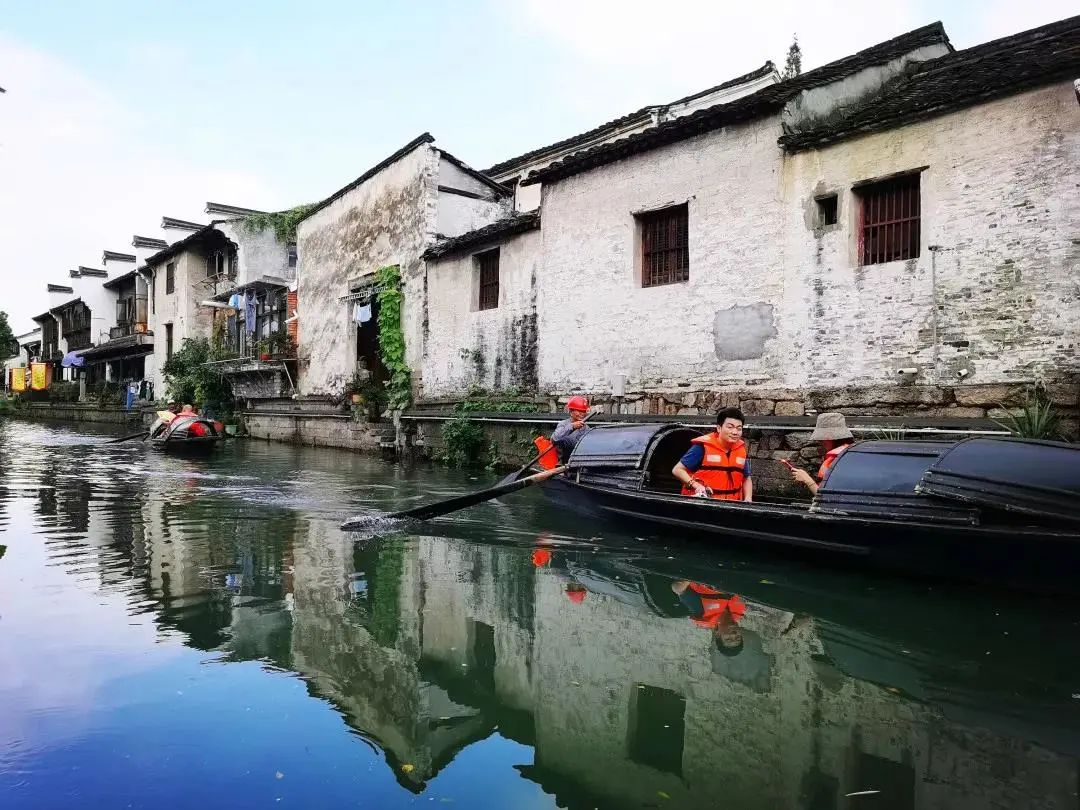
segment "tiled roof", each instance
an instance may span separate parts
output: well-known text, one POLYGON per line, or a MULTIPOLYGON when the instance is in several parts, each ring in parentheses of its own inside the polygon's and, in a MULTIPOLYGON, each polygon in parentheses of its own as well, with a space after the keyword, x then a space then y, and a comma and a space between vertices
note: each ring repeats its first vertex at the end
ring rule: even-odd
POLYGON ((523 214, 518 214, 456 237, 446 239, 429 248, 423 255, 425 259, 433 259, 467 251, 485 244, 514 235, 540 228, 540 215, 538 210, 523 214))
POLYGON ((134 262, 137 260, 135 255, 117 252, 116 251, 104 250, 103 253, 103 262, 108 261, 115 261, 134 262))
POLYGON ((53 284, 54 283, 47 283, 47 292, 54 293, 52 292, 60 293, 73 294, 74 292, 73 288, 69 286, 53 284))
POLYGON ((764 65, 753 71, 704 90, 663 105, 650 105, 628 114, 607 122, 587 131, 563 140, 530 151, 499 163, 485 170, 484 175, 499 175, 523 166, 548 153, 556 152, 578 144, 583 144, 610 133, 616 132, 629 123, 650 121, 654 111, 690 101, 715 92, 766 76, 776 68, 771 61, 767 61, 764 65))
POLYGON ((205 227, 201 224, 163 215, 161 226, 164 229, 175 229, 192 231, 205 227))
POLYGON ((640 153, 683 140, 732 124, 750 120, 778 111, 790 100, 802 91, 837 81, 868 67, 888 62, 921 47, 937 44, 951 46, 941 22, 935 22, 892 39, 731 102, 710 107, 616 141, 600 145, 569 156, 529 175, 522 183, 548 182, 566 177, 640 153))
POLYGON ((163 249, 168 246, 168 242, 162 239, 135 235, 133 237, 132 246, 136 248, 152 248, 163 249))
POLYGON ((910 66, 909 70, 888 84, 871 100, 827 124, 804 131, 788 133, 780 138, 781 145, 791 151, 816 147, 859 135, 943 114, 999 97, 1080 75, 1080 16, 1065 20, 910 66))
POLYGON ((153 267, 182 252, 189 246, 213 230, 216 225, 220 224, 223 220, 213 220, 210 224, 206 225, 148 258, 145 263, 144 267, 153 267))

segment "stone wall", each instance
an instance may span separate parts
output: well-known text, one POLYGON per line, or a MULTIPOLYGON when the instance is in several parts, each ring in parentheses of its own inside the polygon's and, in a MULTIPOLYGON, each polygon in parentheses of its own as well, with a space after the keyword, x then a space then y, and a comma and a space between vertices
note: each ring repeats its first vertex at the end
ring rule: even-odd
MULTIPOLYGON (((245 431, 250 438, 316 446, 334 447, 369 452, 380 452, 387 431, 384 425, 355 420, 352 416, 327 413, 311 413, 279 411, 275 412, 253 410, 244 412, 242 417, 245 431)), ((390 424, 388 439, 391 453, 393 446, 393 428, 390 424)))
POLYGON ((70 422, 90 422, 135 425, 136 429, 141 419, 141 411, 73 403, 28 403, 27 407, 19 411, 18 415, 24 418, 37 419, 60 420, 70 422))

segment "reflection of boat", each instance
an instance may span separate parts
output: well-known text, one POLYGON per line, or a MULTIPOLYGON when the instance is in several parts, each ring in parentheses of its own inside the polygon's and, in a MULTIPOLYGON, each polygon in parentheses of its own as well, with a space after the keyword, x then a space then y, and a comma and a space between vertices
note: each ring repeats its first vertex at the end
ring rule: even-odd
POLYGON ((149 441, 154 448, 173 453, 195 455, 209 454, 224 439, 224 432, 219 423, 196 415, 180 414, 175 415, 167 411, 161 411, 149 430, 149 441))
POLYGON ((570 459, 568 475, 548 482, 542 490, 552 499, 578 512, 631 525, 640 531, 643 524, 688 535, 721 537, 774 548, 827 554, 831 557, 897 570, 958 578, 986 579, 1037 588, 1076 589, 1076 582, 1052 577, 1056 570, 1070 577, 1080 560, 1080 512, 1074 504, 1080 493, 1080 447, 1056 443, 992 439, 968 440, 960 443, 875 441, 856 444, 840 457, 812 504, 746 503, 683 497, 670 471, 698 431, 678 425, 637 424, 595 428, 580 441, 570 459))

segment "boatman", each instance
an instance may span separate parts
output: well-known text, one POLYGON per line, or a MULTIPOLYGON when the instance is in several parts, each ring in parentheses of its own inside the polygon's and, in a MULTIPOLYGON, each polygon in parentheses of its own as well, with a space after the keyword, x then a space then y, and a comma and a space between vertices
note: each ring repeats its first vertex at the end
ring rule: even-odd
POLYGON ((854 437, 847 426, 845 417, 839 413, 823 413, 818 416, 810 440, 820 442, 825 452, 823 461, 814 478, 804 470, 792 467, 791 474, 794 481, 808 487, 814 496, 827 477, 831 468, 839 457, 854 441, 854 437))
POLYGON ((739 408, 724 408, 717 413, 717 431, 692 439, 692 446, 671 472, 683 485, 682 494, 687 496, 706 497, 715 499, 751 502, 753 498, 750 460, 742 435, 745 417, 739 408))
POLYGON ((567 460, 577 444, 590 429, 585 422, 589 407, 586 397, 578 395, 570 398, 567 404, 567 410, 570 416, 558 424, 551 436, 551 440, 557 449, 561 460, 567 460))

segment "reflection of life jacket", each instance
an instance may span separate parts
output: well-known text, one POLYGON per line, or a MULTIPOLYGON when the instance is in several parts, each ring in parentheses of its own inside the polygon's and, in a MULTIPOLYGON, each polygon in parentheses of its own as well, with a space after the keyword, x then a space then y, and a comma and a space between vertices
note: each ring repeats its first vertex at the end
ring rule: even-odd
POLYGON ((697 626, 709 628, 715 627, 725 612, 729 612, 733 622, 737 622, 744 616, 746 609, 745 602, 737 595, 724 593, 698 583, 689 583, 688 588, 697 594, 701 601, 703 610, 701 616, 691 617, 691 621, 697 626))
POLYGON ((850 445, 845 444, 833 448, 827 452, 819 469, 816 476, 819 482, 823 482, 827 474, 830 469, 839 457, 850 445))
POLYGON ((558 464, 559 459, 557 450, 552 442, 547 437, 539 436, 533 442, 538 451, 541 455, 538 461, 539 465, 544 469, 554 469, 558 464))
MULTIPOLYGON (((703 445, 704 452, 702 464, 692 477, 711 489, 715 499, 739 501, 743 499, 743 489, 747 449, 744 442, 738 441, 729 449, 724 448, 716 432, 692 439, 692 443, 703 445)), ((689 486, 683 485, 682 494, 691 496, 695 493, 689 486)))
POLYGON ((552 561, 552 554, 550 550, 544 549, 535 549, 532 553, 531 558, 532 564, 537 568, 546 566, 552 561))

